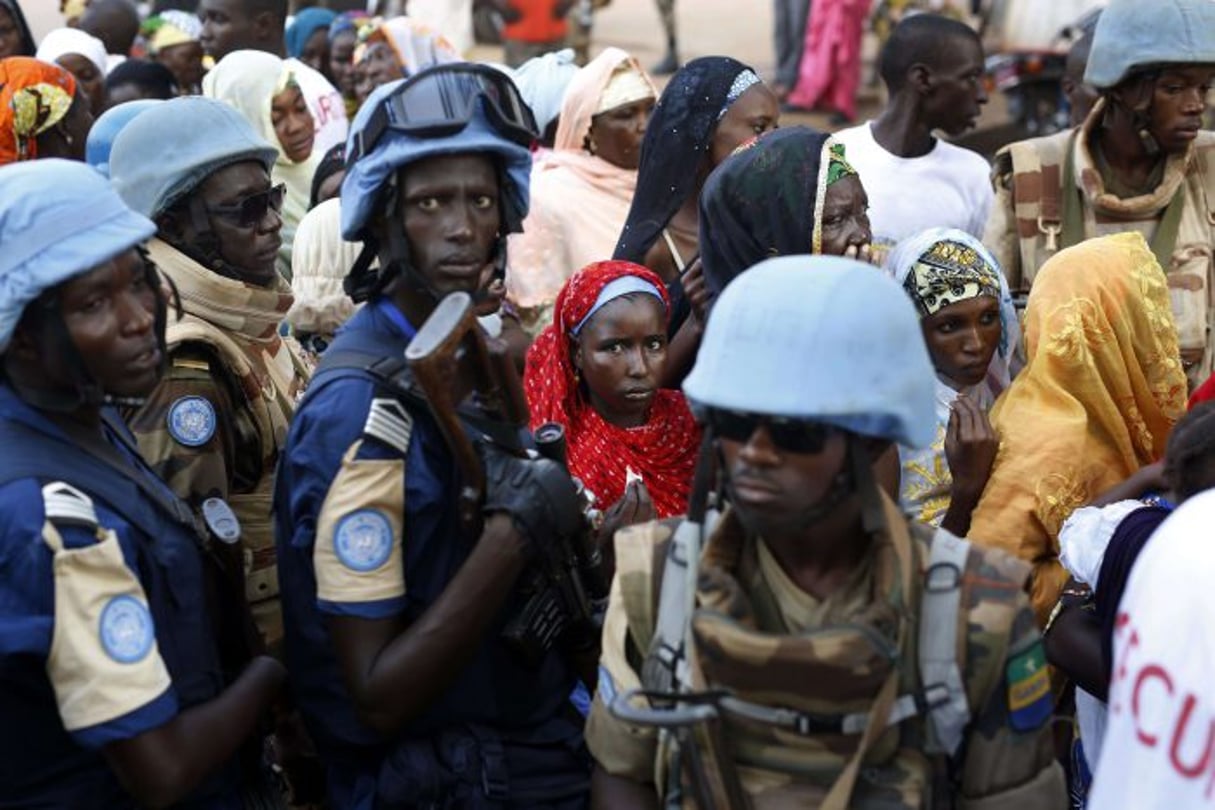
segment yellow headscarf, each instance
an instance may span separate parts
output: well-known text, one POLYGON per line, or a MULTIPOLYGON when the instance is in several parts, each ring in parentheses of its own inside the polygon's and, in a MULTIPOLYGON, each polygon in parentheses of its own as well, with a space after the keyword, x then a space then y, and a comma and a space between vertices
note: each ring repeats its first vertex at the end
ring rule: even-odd
POLYGON ((1002 443, 988 485, 972 519, 970 539, 1011 552, 1035 565, 1031 599, 1040 623, 1044 623, 1067 576, 1058 559, 1058 532, 1071 512, 1146 465, 1162 458, 1170 429, 1185 410, 1187 388, 1165 276, 1143 237, 1135 231, 1089 240, 1057 254, 1046 263, 1035 280, 1026 312, 1025 336, 1028 364, 994 406, 990 417, 1002 443))

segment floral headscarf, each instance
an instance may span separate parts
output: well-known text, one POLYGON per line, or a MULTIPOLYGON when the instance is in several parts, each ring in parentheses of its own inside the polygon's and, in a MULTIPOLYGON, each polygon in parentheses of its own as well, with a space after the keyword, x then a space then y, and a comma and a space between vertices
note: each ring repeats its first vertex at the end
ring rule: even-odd
POLYGON ((402 76, 408 77, 430 66, 461 61, 461 56, 455 48, 441 33, 418 21, 404 16, 399 16, 383 21, 371 20, 359 28, 359 44, 354 55, 354 64, 361 63, 369 46, 376 42, 385 42, 391 47, 402 70, 402 76))
POLYGON ((76 81, 69 72, 57 66, 28 57, 11 57, 0 61, 0 165, 37 158, 37 137, 50 129, 63 120, 71 107, 76 91, 76 81))
POLYGON ((701 433, 681 392, 663 389, 656 392, 647 424, 627 429, 608 424, 592 407, 579 384, 571 357, 570 339, 594 311, 606 286, 630 276, 643 283, 639 286, 661 298, 664 308, 670 308, 663 282, 649 270, 628 262, 608 261, 592 264, 575 273, 564 285, 555 303, 554 321, 539 336, 528 352, 524 383, 533 429, 546 422, 557 422, 565 426, 569 469, 596 497, 600 508, 606 509, 623 497, 629 470, 641 475, 660 518, 683 514, 686 510, 701 433))
POLYGON ((1037 275, 1025 315, 1026 366, 992 409, 991 420, 1002 443, 983 497, 973 514, 969 539, 1003 549, 1033 563, 1032 603, 1041 624, 1045 620, 1067 576, 1059 561, 1058 532, 1075 509, 1164 455, 1167 437, 1185 408, 1187 387, 1165 276, 1143 237, 1137 231, 1087 240, 1052 257, 1037 275))

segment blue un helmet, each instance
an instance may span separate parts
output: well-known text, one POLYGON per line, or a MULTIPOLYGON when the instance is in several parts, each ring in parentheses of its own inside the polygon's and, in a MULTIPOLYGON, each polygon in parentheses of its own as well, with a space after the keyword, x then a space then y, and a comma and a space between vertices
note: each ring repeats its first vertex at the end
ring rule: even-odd
POLYGON ((113 106, 98 118, 88 132, 85 161, 109 178, 109 161, 113 144, 118 135, 137 115, 164 102, 159 99, 137 99, 113 106))
POLYGON ((398 173, 409 165, 434 156, 476 153, 490 154, 498 161, 502 225, 495 257, 498 274, 504 270, 506 235, 520 231, 528 210, 532 144, 538 137, 533 115, 509 77, 489 67, 468 63, 456 63, 431 67, 411 77, 381 86, 367 99, 354 119, 347 145, 347 171, 341 189, 342 234, 347 241, 363 241, 365 248, 345 281, 346 290, 355 301, 363 301, 381 291, 396 274, 410 272, 408 245, 401 227, 385 229, 386 244, 380 244, 381 233, 375 224, 398 207, 398 173), (379 270, 370 266, 378 257, 379 270))
MULTIPOLYGON (((768 258, 739 275, 727 285, 711 310, 695 365, 682 387, 695 410, 706 421, 710 434, 726 435, 726 423, 748 424, 757 417, 806 421, 829 425, 858 436, 876 438, 914 447, 926 447, 935 437, 935 373, 924 342, 917 313, 900 286, 881 271, 852 259, 818 255, 768 258)), ((861 494, 867 530, 876 531, 883 523, 881 499, 872 475, 872 459, 850 440, 848 444, 850 476, 841 476, 813 513, 820 518, 855 491, 861 494)))
POLYGON ((1165 65, 1215 65, 1215 1, 1203 0, 1113 0, 1101 15, 1096 27, 1085 74, 1085 81, 1098 89, 1113 88, 1137 72, 1165 65))
MULTIPOLYGON (((102 405, 108 398, 87 372, 82 358, 71 339, 56 300, 45 293, 140 245, 155 234, 156 227, 148 218, 128 208, 99 172, 80 162, 58 159, 47 159, 14 164, 0 168, 0 243, 6 246, 0 253, 0 354, 5 353, 17 325, 28 308, 38 305, 49 351, 66 358, 77 390, 72 398, 41 396, 34 404, 50 410, 70 411, 82 404, 102 405)), ((156 328, 163 355, 166 302, 157 294, 156 328)), ((154 266, 144 263, 148 284, 159 293, 159 283, 154 266)))

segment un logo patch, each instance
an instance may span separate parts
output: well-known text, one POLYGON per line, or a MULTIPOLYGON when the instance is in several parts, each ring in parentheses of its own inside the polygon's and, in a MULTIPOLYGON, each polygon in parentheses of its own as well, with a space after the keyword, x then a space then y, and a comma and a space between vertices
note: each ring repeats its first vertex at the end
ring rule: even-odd
POLYGON ((362 509, 344 516, 337 524, 334 534, 334 551, 340 562, 346 567, 357 572, 369 572, 381 567, 391 556, 393 541, 392 525, 387 516, 375 509, 362 509))
POLYGON ((171 404, 167 416, 167 429, 174 440, 187 447, 198 447, 207 443, 215 433, 217 420, 214 408, 210 401, 200 396, 186 396, 178 399, 171 404))
POLYGON ((114 660, 123 664, 131 664, 142 660, 151 650, 155 638, 153 622, 149 610, 142 602, 128 595, 112 597, 103 609, 100 621, 100 641, 105 652, 114 660))

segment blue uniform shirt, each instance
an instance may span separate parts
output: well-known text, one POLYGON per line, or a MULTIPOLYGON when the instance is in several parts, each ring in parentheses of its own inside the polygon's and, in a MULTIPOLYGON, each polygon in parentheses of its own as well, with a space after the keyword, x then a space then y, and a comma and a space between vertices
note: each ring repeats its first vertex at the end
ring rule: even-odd
MULTIPOLYGON (((342 678, 324 619, 325 614, 383 618, 400 615, 413 620, 435 601, 469 555, 475 539, 462 535, 457 514, 458 473, 436 424, 423 408, 409 407, 412 422, 407 452, 366 434, 374 399, 388 396, 367 371, 327 370, 323 362, 294 418, 278 472, 275 505, 276 537, 288 664, 297 698, 326 757, 355 759, 374 772, 375 762, 366 762, 369 750, 388 752, 381 737, 358 720, 342 678)), ((581 736, 575 721, 565 719, 574 676, 555 652, 534 671, 517 662, 497 636, 517 605, 510 603, 469 663, 429 710, 402 732, 400 740, 423 738, 463 724, 479 724, 522 738, 542 728, 540 743, 581 736)), ((401 358, 414 331, 391 305, 382 300, 359 311, 338 336, 328 352, 379 346, 381 353, 401 358)))
MULTIPOLYGON (((0 719, 0 806, 117 808, 133 806, 98 749, 163 725, 184 708, 215 696, 223 687, 209 622, 202 607, 202 571, 195 538, 157 511, 135 485, 109 484, 107 491, 126 491, 127 499, 111 503, 90 488, 88 460, 54 424, 18 398, 11 388, 0 383, 0 426, 4 431, 5 459, 0 459, 0 719), (90 496, 99 528, 113 532, 112 538, 92 527, 54 520, 51 529, 62 541, 58 550, 48 543, 43 485, 55 481, 67 482, 90 496), (62 477, 23 476, 18 465, 34 456, 50 460, 41 464, 62 465, 62 477), (112 552, 110 566, 70 567, 69 556, 86 553, 95 563, 102 550, 112 552), (97 613, 73 608, 68 594, 78 592, 96 596, 97 613), (157 526, 151 536, 138 523, 157 526)), ((228 807, 236 794, 212 783, 190 807, 228 807)), ((160 486, 137 460, 127 454, 133 468, 160 486)))

